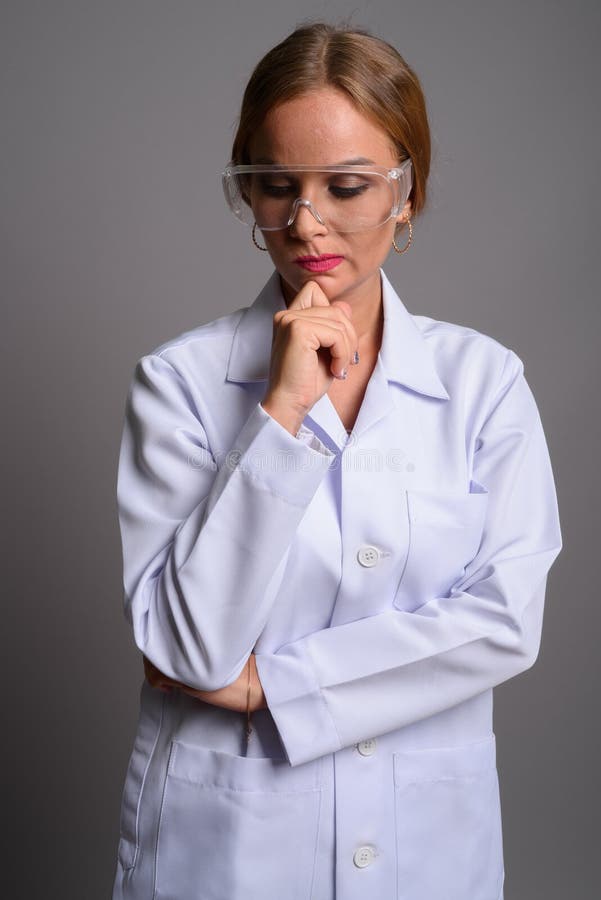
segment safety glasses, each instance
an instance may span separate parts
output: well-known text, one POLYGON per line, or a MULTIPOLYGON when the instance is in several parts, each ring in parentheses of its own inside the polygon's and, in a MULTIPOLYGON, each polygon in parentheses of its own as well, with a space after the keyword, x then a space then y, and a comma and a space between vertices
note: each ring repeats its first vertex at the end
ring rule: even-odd
POLYGON ((369 165, 333 165, 327 166, 299 165, 292 167, 280 165, 228 165, 222 175, 223 189, 228 206, 239 220, 248 225, 256 224, 262 231, 282 230, 292 225, 301 207, 307 208, 321 225, 338 232, 364 231, 382 226, 391 218, 400 214, 412 188, 412 162, 408 158, 399 167, 391 168, 369 165))

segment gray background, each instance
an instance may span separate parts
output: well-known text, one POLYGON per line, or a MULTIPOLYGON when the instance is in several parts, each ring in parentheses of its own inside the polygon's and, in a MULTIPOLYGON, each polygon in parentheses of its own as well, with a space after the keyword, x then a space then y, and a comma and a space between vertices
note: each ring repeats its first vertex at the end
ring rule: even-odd
POLYGON ((111 896, 121 791, 135 726, 143 667, 122 612, 121 560, 115 497, 116 465, 126 391, 137 358, 182 331, 251 302, 272 270, 269 258, 254 249, 249 234, 224 208, 219 175, 227 159, 245 83, 258 58, 305 17, 348 18, 392 42, 418 72, 428 98, 434 148, 429 212, 416 224, 414 245, 405 257, 390 256, 384 268, 410 311, 469 325, 496 337, 521 355, 544 422, 557 482, 564 546, 549 578, 542 648, 535 667, 495 689, 495 711, 507 871, 506 900, 582 900, 598 895, 599 799, 598 592, 593 573, 599 558, 598 425, 598 294, 599 124, 599 6, 592 2, 451 2, 307 3, 163 2, 3 2, 0 23, 0 203, 3 348, 6 557, 4 569, 5 751, 5 820, 12 828, 1 888, 4 897, 103 900, 111 896))

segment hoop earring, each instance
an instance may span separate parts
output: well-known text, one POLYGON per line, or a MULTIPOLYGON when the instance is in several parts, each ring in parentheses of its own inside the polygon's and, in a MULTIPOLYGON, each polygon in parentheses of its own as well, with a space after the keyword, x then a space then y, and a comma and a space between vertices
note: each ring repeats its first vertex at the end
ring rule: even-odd
POLYGON ((261 246, 257 241, 255 235, 256 230, 257 226, 256 221, 253 226, 252 233, 252 239, 255 245, 259 250, 263 251, 268 252, 268 248, 261 246))
POLYGON ((394 236, 392 242, 394 249, 397 253, 402 254, 406 252, 412 244, 413 240, 413 229, 411 221, 409 215, 406 220, 408 225, 409 231, 409 235, 408 240, 404 248, 400 249, 397 245, 394 236))

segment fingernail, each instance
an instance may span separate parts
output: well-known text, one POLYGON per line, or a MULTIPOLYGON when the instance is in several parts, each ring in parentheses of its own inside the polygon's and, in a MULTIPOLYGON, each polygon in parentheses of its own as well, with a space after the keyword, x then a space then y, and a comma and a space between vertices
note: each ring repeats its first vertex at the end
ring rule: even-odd
POLYGON ((359 352, 357 351, 355 351, 352 362, 354 365, 358 364, 359 360, 359 352))
POLYGON ((339 375, 338 378, 343 380, 347 378, 348 373, 346 368, 344 368, 339 375))

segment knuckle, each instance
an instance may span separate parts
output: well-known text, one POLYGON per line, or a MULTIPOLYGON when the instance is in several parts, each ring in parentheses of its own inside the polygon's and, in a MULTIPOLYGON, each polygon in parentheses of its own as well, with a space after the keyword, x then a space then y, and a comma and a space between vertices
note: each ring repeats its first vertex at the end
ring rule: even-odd
POLYGON ((300 334, 304 329, 304 324, 301 318, 296 316, 285 322, 291 334, 300 334))

